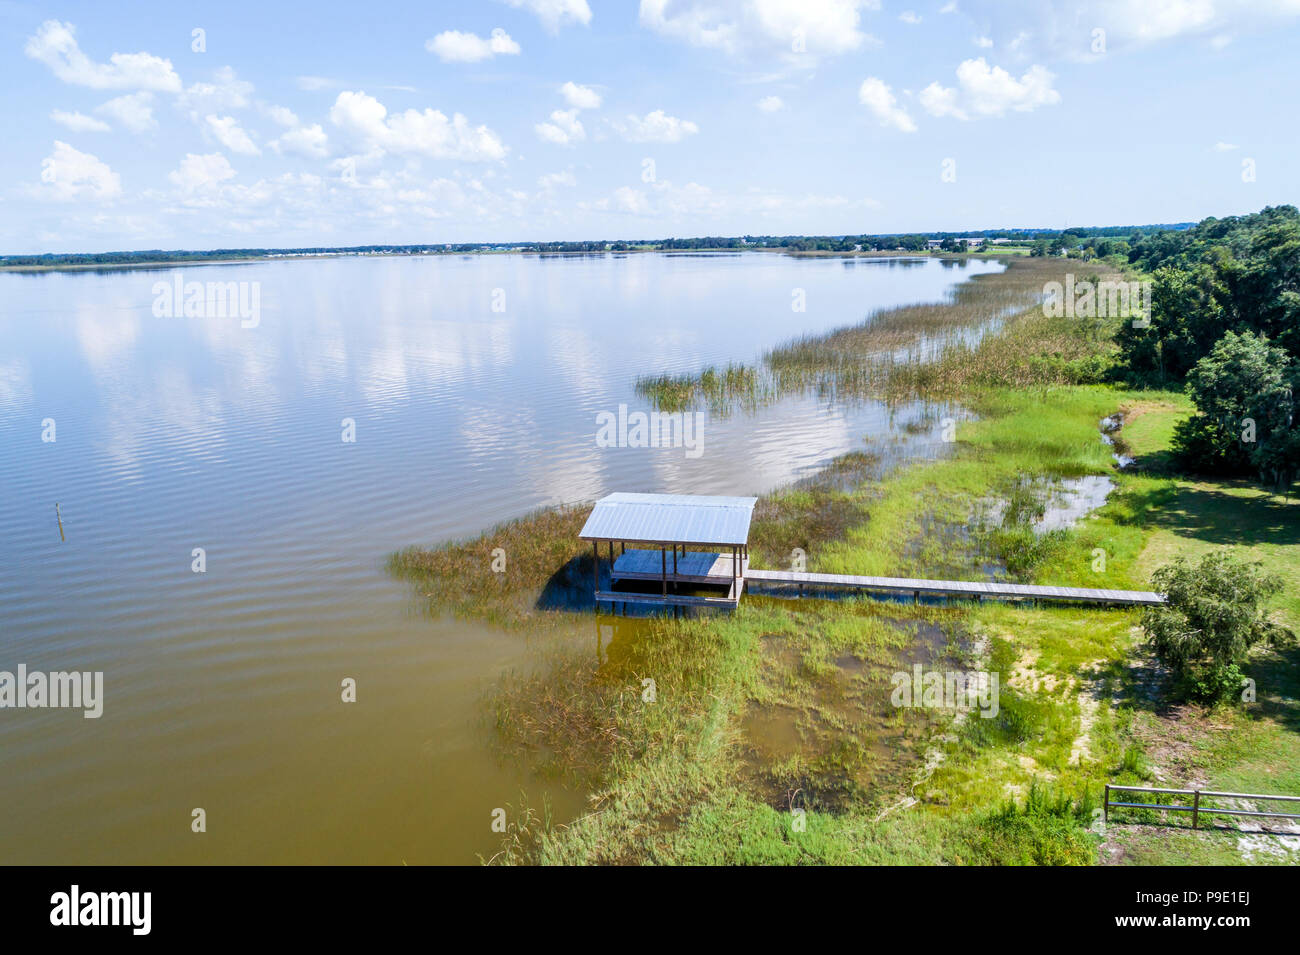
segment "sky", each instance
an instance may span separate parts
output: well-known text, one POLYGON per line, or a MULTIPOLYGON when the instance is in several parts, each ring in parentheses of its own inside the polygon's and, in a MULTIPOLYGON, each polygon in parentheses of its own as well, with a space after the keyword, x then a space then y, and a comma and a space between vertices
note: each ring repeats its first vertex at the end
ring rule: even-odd
POLYGON ((0 253, 646 238, 756 234, 855 234, 1176 222, 1243 213, 1300 199, 1300 152, 1295 131, 1300 95, 1293 68, 1300 39, 1300 0, 640 0, 477 0, 473 2, 275 3, 0 2, 0 253))

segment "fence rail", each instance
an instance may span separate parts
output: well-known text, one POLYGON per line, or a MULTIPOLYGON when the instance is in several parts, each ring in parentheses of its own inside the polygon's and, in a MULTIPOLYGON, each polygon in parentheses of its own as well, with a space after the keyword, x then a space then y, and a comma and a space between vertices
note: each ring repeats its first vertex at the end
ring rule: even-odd
POLYGON ((1111 807, 1188 812, 1192 813, 1192 829, 1198 829, 1201 815, 1221 815, 1247 817, 1262 817, 1300 820, 1300 813, 1265 812, 1253 810, 1230 809, 1201 805, 1201 797, 1300 803, 1300 796, 1224 792, 1199 789, 1173 789, 1125 786, 1106 784, 1103 808, 1104 817, 1108 823, 1111 807), (1192 805, 1115 801, 1111 800, 1111 791, 1159 795, 1192 796, 1192 805))

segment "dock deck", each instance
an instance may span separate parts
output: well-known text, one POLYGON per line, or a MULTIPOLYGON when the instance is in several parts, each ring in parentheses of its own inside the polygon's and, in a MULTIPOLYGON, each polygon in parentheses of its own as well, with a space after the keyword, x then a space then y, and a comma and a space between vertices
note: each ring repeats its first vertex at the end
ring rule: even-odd
POLYGON ((739 559, 739 575, 736 574, 732 555, 727 553, 689 551, 675 555, 671 552, 662 558, 660 552, 641 549, 627 550, 616 558, 612 570, 612 579, 661 580, 665 567, 669 582, 676 581, 709 584, 729 584, 734 576, 743 577, 748 566, 748 558, 739 559))
POLYGON ((981 599, 1024 600, 1039 600, 1133 606, 1155 606, 1165 603, 1164 597, 1155 592, 1013 584, 1009 583, 897 578, 752 569, 746 568, 746 582, 841 589, 853 589, 911 596, 952 596, 981 599))

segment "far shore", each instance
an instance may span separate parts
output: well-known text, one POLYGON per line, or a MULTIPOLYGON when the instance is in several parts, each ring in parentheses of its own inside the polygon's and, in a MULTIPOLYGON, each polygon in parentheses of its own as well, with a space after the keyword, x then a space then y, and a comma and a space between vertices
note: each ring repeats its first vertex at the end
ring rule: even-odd
POLYGON ((390 258, 480 255, 571 256, 626 254, 652 252, 710 254, 733 254, 743 252, 779 253, 801 258, 868 258, 917 257, 950 259, 972 257, 993 258, 1026 254, 1021 247, 1015 247, 959 253, 897 250, 824 251, 755 246, 742 249, 658 249, 650 247, 639 247, 622 250, 572 252, 501 249, 447 252, 434 251, 360 254, 347 252, 331 252, 288 255, 247 256, 227 258, 213 257, 200 259, 163 260, 121 263, 64 263, 45 265, 0 265, 0 272, 25 273, 143 270, 226 265, 336 258, 390 258))

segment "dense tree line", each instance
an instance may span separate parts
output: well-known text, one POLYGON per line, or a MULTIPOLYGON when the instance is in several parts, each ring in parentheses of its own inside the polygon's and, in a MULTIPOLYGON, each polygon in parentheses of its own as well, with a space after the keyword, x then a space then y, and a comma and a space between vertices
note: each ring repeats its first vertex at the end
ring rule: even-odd
POLYGON ((1189 230, 1142 235, 1130 244, 1127 259, 1153 275, 1152 308, 1148 322, 1126 322, 1117 335, 1121 351, 1120 373, 1133 384, 1184 385, 1199 411, 1176 434, 1177 449, 1184 464, 1196 470, 1230 474, 1254 473, 1278 490, 1288 489, 1300 468, 1300 426, 1296 413, 1296 393, 1300 388, 1300 211, 1287 204, 1244 216, 1205 220, 1189 230))

